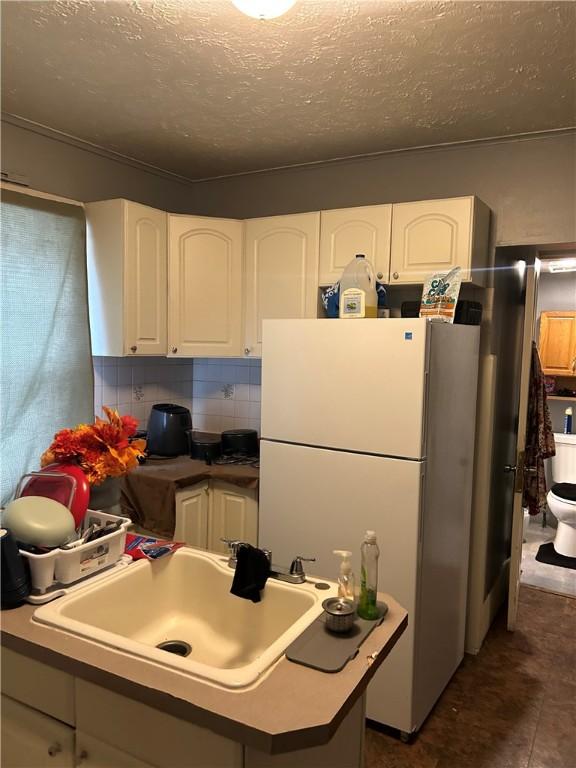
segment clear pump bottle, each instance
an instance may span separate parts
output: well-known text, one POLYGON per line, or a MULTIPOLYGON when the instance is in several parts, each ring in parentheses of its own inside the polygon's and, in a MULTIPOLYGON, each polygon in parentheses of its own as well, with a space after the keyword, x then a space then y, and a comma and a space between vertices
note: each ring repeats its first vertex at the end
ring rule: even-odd
POLYGON ((344 550, 334 550, 332 553, 342 558, 340 568, 338 579, 338 597, 355 603, 355 578, 352 570, 351 563, 352 552, 344 550))
POLYGON ((361 547, 361 577, 360 594, 357 609, 358 616, 365 619, 371 620, 379 618, 379 610, 377 605, 378 565, 379 549, 377 544, 376 533, 373 531, 366 531, 365 537, 361 547))

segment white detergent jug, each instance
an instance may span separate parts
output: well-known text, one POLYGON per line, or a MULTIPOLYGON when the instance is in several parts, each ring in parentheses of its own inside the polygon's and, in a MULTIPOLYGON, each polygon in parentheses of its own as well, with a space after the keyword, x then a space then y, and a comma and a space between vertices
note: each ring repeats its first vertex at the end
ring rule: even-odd
POLYGON ((376 282, 373 267, 363 254, 358 254, 345 268, 340 281, 339 318, 377 318, 377 300, 376 282))

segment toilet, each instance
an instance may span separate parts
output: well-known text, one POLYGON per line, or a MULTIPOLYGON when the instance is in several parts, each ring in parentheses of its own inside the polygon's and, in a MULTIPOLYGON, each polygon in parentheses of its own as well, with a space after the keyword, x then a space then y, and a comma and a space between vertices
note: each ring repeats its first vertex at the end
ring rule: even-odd
POLYGON ((554 548, 557 553, 564 556, 576 558, 576 435, 568 434, 555 434, 556 455, 551 459, 552 485, 547 497, 547 502, 550 510, 558 520, 558 526, 554 544, 554 548))

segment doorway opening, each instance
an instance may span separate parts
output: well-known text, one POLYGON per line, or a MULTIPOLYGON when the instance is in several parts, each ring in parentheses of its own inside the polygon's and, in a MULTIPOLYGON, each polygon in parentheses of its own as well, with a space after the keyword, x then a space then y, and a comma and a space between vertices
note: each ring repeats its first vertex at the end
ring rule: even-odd
MULTIPOLYGON (((541 262, 533 339, 537 345, 545 379, 548 405, 556 444, 556 457, 545 460, 546 484, 548 490, 560 483, 576 484, 576 250, 572 252, 540 253, 541 262)), ((522 555, 520 583, 563 595, 576 596, 576 554, 571 558, 558 553, 558 549, 568 552, 572 550, 559 542, 557 517, 547 504, 545 511, 533 516, 524 511, 522 555)), ((576 526, 576 519, 567 521, 567 525, 576 526)), ((571 509, 560 502, 560 509, 571 509)))

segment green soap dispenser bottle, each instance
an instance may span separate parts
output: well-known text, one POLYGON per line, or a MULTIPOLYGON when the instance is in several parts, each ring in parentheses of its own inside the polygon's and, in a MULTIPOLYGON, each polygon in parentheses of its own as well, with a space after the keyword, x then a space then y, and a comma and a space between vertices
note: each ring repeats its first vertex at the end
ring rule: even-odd
POLYGON ((376 534, 374 531, 366 531, 365 537, 361 547, 361 578, 360 593, 357 611, 359 617, 369 620, 373 620, 379 618, 380 613, 377 605, 378 567, 379 547, 378 549, 376 534))
POLYGON ((351 563, 352 552, 344 550, 334 550, 332 553, 342 558, 340 568, 338 579, 338 597, 342 598, 354 603, 355 601, 355 578, 352 570, 351 563))

